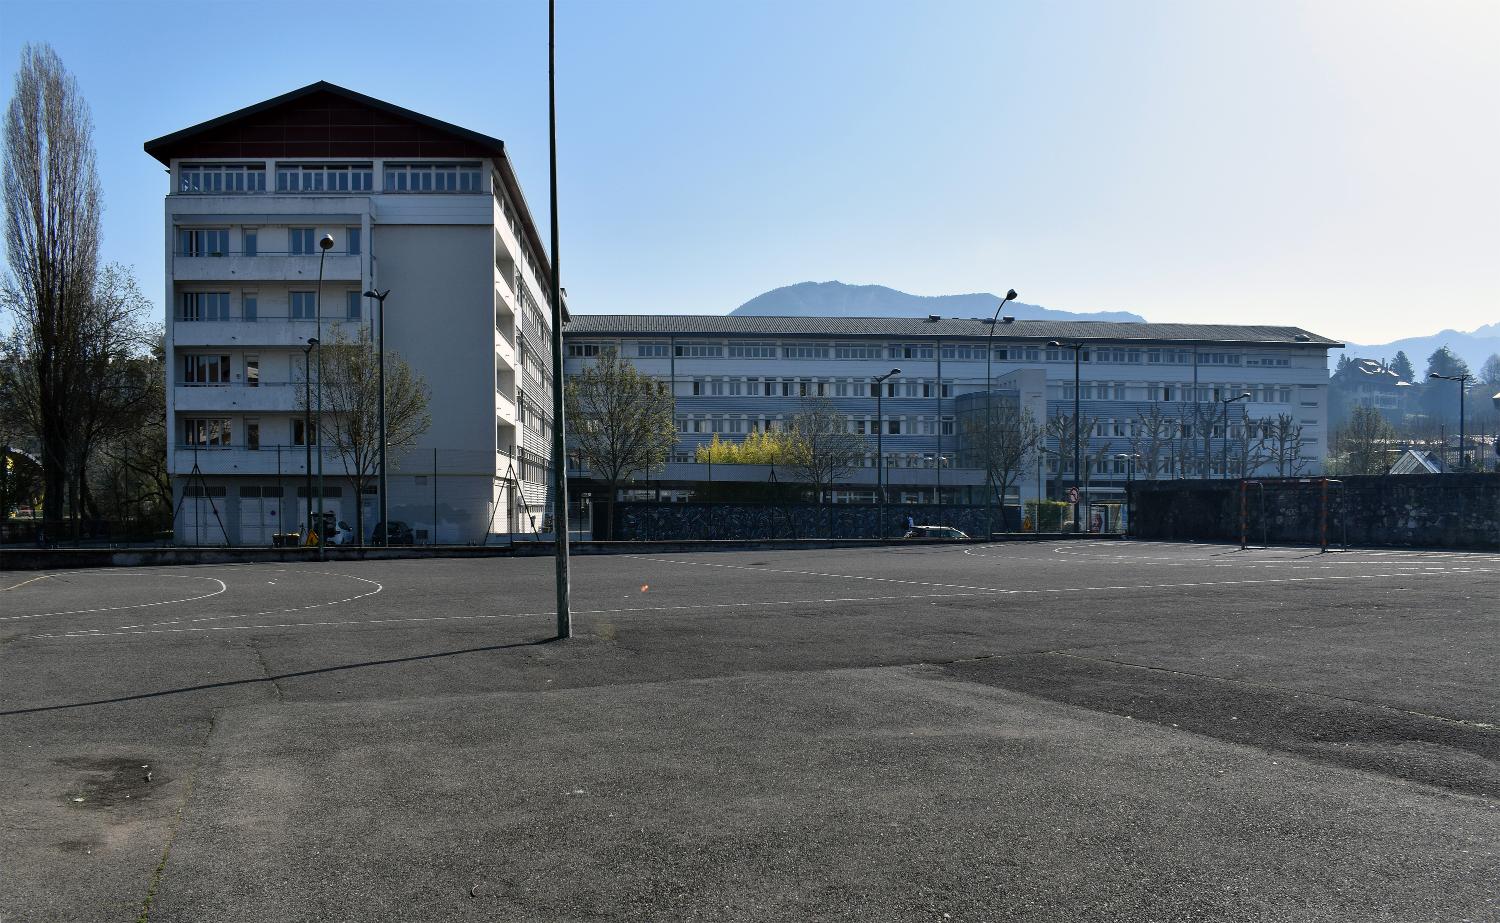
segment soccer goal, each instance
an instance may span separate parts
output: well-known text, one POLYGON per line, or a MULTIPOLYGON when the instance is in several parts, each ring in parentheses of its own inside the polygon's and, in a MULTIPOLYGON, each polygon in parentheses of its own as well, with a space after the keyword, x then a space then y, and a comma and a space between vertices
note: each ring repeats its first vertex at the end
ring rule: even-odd
POLYGON ((1345 482, 1335 478, 1313 478, 1263 478, 1242 480, 1240 494, 1240 533, 1242 550, 1249 548, 1251 534, 1258 531, 1261 547, 1268 547, 1273 536, 1282 542, 1318 544, 1321 552, 1327 552, 1333 540, 1344 550, 1348 550, 1348 500, 1345 482))

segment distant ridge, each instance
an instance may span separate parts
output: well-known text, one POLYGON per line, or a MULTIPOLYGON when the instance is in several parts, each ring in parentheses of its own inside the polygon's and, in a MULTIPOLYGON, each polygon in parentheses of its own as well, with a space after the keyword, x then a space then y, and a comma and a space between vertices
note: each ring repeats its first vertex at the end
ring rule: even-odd
MULTIPOLYGON (((729 313, 742 316, 790 316, 923 317, 933 314, 949 317, 990 317, 1000 302, 1000 297, 991 293, 977 293, 931 296, 919 296, 878 285, 850 285, 838 281, 820 282, 807 281, 774 289, 749 300, 729 313)), ((1075 312, 1052 309, 1020 302, 1006 304, 1005 314, 1019 319, 1124 322, 1145 322, 1140 315, 1121 311, 1075 312)))
POLYGON ((1471 371, 1478 374, 1489 356, 1500 354, 1500 323, 1484 325, 1470 332, 1446 329, 1432 335, 1406 338, 1379 345, 1349 343, 1345 350, 1331 350, 1329 356, 1330 368, 1336 363, 1342 354, 1346 354, 1353 358, 1369 358, 1391 360, 1398 351, 1404 351, 1411 362, 1419 380, 1425 377, 1428 357, 1439 348, 1445 346, 1467 363, 1471 371))

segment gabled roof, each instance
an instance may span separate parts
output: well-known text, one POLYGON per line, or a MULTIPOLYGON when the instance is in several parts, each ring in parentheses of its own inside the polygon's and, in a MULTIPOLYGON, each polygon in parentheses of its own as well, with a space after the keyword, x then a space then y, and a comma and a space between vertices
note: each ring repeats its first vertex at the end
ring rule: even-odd
MULTIPOLYGON (((877 336, 907 338, 983 338, 993 329, 988 319, 951 319, 720 315, 603 315, 575 314, 565 332, 570 336, 620 336, 639 335, 720 336, 724 335, 761 336, 796 335, 839 337, 877 336)), ((1289 345, 1331 348, 1343 345, 1295 327, 1018 320, 992 326, 996 337, 1008 340, 1092 340, 1139 344, 1289 345)))
POLYGON ((490 159, 496 164, 505 187, 522 215, 527 240, 545 277, 551 275, 548 258, 502 140, 324 81, 319 81, 281 95, 146 142, 143 149, 165 165, 177 158, 278 158, 468 157, 490 159))
POLYGON ((1440 460, 1433 458, 1430 454, 1414 449, 1407 449, 1392 466, 1389 473, 1394 475, 1411 474, 1432 474, 1443 473, 1446 469, 1440 460))

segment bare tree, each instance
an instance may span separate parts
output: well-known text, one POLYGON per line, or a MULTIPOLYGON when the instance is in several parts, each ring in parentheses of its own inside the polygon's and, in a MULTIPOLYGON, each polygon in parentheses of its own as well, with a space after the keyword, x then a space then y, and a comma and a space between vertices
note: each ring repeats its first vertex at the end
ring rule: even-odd
POLYGON ((1043 439, 1043 429, 1028 410, 1012 400, 1003 400, 992 405, 987 402, 983 410, 976 409, 963 417, 963 431, 965 464, 969 467, 980 467, 986 469, 986 479, 1000 504, 1003 522, 1005 515, 1005 498, 1035 457, 1043 439))
MULTIPOLYGON (((331 330, 332 340, 319 348, 323 351, 321 389, 323 404, 320 439, 335 449, 342 459, 345 472, 354 487, 355 535, 363 543, 363 496, 378 478, 380 442, 378 357, 366 327, 360 327, 356 338, 351 340, 338 323, 331 330)), ((387 455, 394 448, 398 454, 411 447, 430 426, 429 395, 425 382, 396 352, 386 352, 385 390, 387 455)), ((305 390, 298 395, 299 410, 307 411, 305 390)))
POLYGON ((26 45, 4 122, 3 190, 7 260, 14 277, 6 280, 4 303, 14 318, 13 341, 25 360, 22 369, 31 378, 44 481, 45 522, 55 531, 61 522, 70 461, 74 451, 74 422, 84 360, 82 349, 97 262, 100 202, 90 113, 74 79, 47 45, 26 45))
POLYGON ((620 484, 635 473, 664 464, 677 440, 675 425, 675 402, 665 382, 637 370, 612 349, 601 350, 594 363, 570 378, 565 390, 571 447, 590 473, 605 483, 608 491, 605 532, 612 536, 615 499, 620 484))
POLYGON ((1268 458, 1268 464, 1274 464, 1280 477, 1297 476, 1303 472, 1308 460, 1302 456, 1302 425, 1289 415, 1280 413, 1275 419, 1268 419, 1260 422, 1268 458))
POLYGON ((787 464, 800 480, 811 485, 818 503, 825 502, 825 495, 834 483, 847 477, 865 454, 866 448, 863 438, 850 432, 847 418, 826 398, 805 400, 789 422, 788 431, 791 438, 787 453, 787 464))
POLYGON ((1397 436, 1393 427, 1374 407, 1355 407, 1349 423, 1335 432, 1333 452, 1341 473, 1360 475, 1384 474, 1388 472, 1394 459, 1397 436))
POLYGON ((1266 449, 1266 441, 1263 423, 1247 416, 1238 426, 1231 426, 1226 437, 1228 441, 1228 459, 1231 476, 1241 479, 1251 477, 1264 465, 1268 463, 1271 459, 1266 449))
POLYGON ((1140 419, 1132 423, 1129 443, 1132 454, 1139 456, 1139 475, 1152 479, 1157 478, 1166 462, 1170 459, 1173 436, 1178 423, 1154 403, 1140 419))

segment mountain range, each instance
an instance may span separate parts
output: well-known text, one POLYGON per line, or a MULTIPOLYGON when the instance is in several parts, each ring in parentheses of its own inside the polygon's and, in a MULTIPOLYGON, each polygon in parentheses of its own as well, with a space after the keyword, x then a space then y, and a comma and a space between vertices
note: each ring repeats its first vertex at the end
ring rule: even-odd
MULTIPOLYGON (((1002 299, 991 292, 929 296, 915 295, 879 285, 852 285, 837 281, 819 282, 807 281, 777 288, 756 296, 732 311, 733 315, 784 316, 920 317, 934 314, 946 317, 991 317, 1002 299)), ((1330 369, 1344 353, 1361 358, 1392 359, 1399 350, 1405 352, 1419 375, 1425 373, 1427 357, 1445 344, 1478 374, 1488 356, 1500 353, 1500 321, 1466 332, 1447 329, 1431 335, 1406 338, 1383 344, 1349 343, 1345 349, 1329 352, 1330 369)), ((1135 313, 1120 311, 1077 312, 1053 309, 1023 302, 1010 302, 1004 312, 1019 319, 1127 322, 1145 322, 1145 318, 1135 313)), ((1338 331, 1316 330, 1320 334, 1338 338, 1338 331)))
MULTIPOLYGON (((991 317, 1002 299, 991 292, 932 296, 915 295, 878 285, 852 285, 836 281, 822 282, 809 281, 781 287, 756 296, 732 311, 733 315, 784 316, 923 317, 934 314, 946 317, 991 317)), ((1120 311, 1074 312, 1047 308, 1027 303, 1013 302, 1006 305, 1005 315, 1027 320, 1075 320, 1125 322, 1141 322, 1145 319, 1134 313, 1120 311)))

